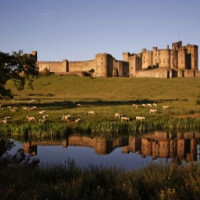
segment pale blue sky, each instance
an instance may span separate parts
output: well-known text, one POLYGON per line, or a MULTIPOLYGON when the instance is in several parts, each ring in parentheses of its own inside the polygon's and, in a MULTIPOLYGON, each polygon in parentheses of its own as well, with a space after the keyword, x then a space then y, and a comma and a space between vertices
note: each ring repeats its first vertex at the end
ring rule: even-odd
POLYGON ((144 48, 150 49, 154 46, 158 46, 158 48, 163 48, 175 41, 182 40, 184 45, 189 44, 195 44, 199 46, 200 42, 200 0, 33 0, 0 0, 0 51, 9 52, 21 49, 25 52, 30 52, 32 49, 38 51, 38 60, 53 60, 58 61, 63 59, 74 60, 86 60, 93 59, 96 53, 105 52, 112 54, 116 59, 122 59, 122 53, 128 51, 138 53, 144 48))

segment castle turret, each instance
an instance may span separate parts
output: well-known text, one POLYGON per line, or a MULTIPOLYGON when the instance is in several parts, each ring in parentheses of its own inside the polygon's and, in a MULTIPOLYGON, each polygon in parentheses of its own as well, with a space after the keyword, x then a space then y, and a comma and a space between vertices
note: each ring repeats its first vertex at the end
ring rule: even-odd
POLYGON ((112 56, 106 53, 101 54, 101 53, 97 54, 96 53, 95 61, 96 65, 96 69, 95 73, 97 77, 111 77, 113 72, 113 60, 112 56))

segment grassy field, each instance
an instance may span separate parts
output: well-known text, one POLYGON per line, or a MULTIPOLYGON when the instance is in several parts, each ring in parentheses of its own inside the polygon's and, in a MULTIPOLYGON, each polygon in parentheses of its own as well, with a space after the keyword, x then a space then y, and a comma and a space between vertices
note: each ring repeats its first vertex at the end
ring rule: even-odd
POLYGON ((38 113, 39 111, 46 110, 49 122, 60 123, 63 114, 70 114, 73 121, 79 117, 81 126, 91 126, 92 122, 94 128, 99 123, 103 123, 102 130, 106 130, 106 127, 111 126, 107 123, 117 123, 119 127, 120 121, 113 116, 116 112, 120 113, 132 119, 129 123, 131 127, 138 123, 135 119, 136 116, 145 116, 145 123, 161 123, 157 126, 159 127, 168 120, 172 120, 174 124, 177 123, 178 118, 182 118, 187 121, 182 120, 183 126, 188 123, 187 117, 188 118, 195 118, 191 120, 199 120, 195 122, 190 120, 189 123, 195 124, 199 124, 200 102, 200 78, 155 79, 141 78, 136 79, 132 78, 96 78, 72 76, 60 76, 53 75, 49 76, 42 76, 35 80, 34 85, 34 90, 28 89, 27 87, 22 91, 16 91, 11 81, 6 86, 11 89, 15 95, 14 100, 10 100, 3 103, 0 115, 0 119, 6 116, 11 116, 10 123, 16 123, 27 122, 26 116, 34 116, 38 122, 42 115, 38 113), (156 103, 157 107, 142 107, 142 104, 148 104, 156 103), (159 112, 155 114, 149 114, 149 109, 155 109, 159 112), (169 109, 165 110, 161 109, 163 105, 169 105, 169 109), (15 112, 6 106, 17 107, 15 112), (134 108, 131 104, 137 104, 140 108, 134 108), (26 110, 22 109, 22 105, 29 108, 26 110), (95 114, 88 114, 88 111, 94 111, 95 114), (31 109, 34 105, 37 108, 31 109))

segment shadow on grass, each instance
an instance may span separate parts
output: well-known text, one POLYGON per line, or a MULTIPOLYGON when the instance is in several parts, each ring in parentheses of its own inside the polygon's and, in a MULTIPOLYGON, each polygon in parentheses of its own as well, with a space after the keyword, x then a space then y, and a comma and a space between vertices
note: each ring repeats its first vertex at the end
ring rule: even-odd
MULTIPOLYGON (((71 101, 65 101, 67 100, 61 101, 53 101, 51 98, 50 102, 42 102, 42 100, 40 100, 37 102, 29 103, 31 102, 21 103, 15 103, 11 105, 15 106, 35 106, 39 108, 43 108, 55 110, 70 109, 78 107, 89 107, 102 106, 100 107, 107 106, 122 106, 135 104, 140 105, 145 104, 160 103, 174 101, 179 101, 179 99, 162 99, 155 101, 147 99, 137 100, 119 101, 114 101, 94 100, 76 101, 77 102, 71 101)), ((4 106, 7 106, 11 104, 9 104, 4 104, 4 106)))

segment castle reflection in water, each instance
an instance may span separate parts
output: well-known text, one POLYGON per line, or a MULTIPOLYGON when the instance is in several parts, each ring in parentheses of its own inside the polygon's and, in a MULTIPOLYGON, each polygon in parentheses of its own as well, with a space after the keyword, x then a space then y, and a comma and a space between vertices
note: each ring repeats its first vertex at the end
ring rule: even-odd
POLYGON ((122 152, 127 154, 131 152, 136 153, 134 152, 140 153, 141 157, 152 156, 152 159, 155 160, 158 158, 170 158, 173 160, 177 160, 196 161, 200 161, 200 134, 191 132, 182 133, 178 133, 174 135, 164 132, 156 131, 156 132, 149 134, 144 135, 141 137, 128 136, 123 137, 119 137, 115 139, 108 139, 101 137, 96 137, 92 138, 87 136, 75 135, 70 135, 67 139, 60 141, 30 141, 23 144, 24 152, 33 155, 37 155, 37 146, 64 146, 62 147, 75 146, 90 147, 94 149, 97 154, 107 154, 111 152, 118 147, 122 147, 122 152))

